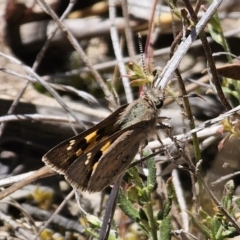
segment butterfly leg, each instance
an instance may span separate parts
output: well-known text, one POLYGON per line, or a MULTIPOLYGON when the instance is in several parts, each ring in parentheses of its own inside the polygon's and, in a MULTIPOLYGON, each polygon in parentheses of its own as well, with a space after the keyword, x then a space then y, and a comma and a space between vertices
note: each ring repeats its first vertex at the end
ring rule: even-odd
MULTIPOLYGON (((143 143, 140 147, 140 159, 144 158, 144 153, 143 155, 144 148, 148 145, 148 141, 146 138, 143 143)), ((142 166, 142 161, 141 164, 142 166)))

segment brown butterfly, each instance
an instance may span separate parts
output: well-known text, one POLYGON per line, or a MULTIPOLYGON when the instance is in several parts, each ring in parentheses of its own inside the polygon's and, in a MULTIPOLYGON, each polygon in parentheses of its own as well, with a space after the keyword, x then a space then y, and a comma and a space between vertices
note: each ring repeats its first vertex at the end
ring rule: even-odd
POLYGON ((157 89, 150 89, 138 99, 129 104, 122 106, 102 121, 91 128, 71 138, 64 141, 52 149, 43 156, 43 162, 57 172, 64 175, 67 181, 75 188, 85 190, 92 192, 100 191, 112 183, 128 168, 138 151, 140 144, 145 142, 148 136, 156 127, 159 110, 163 104, 163 94, 161 90, 157 89))

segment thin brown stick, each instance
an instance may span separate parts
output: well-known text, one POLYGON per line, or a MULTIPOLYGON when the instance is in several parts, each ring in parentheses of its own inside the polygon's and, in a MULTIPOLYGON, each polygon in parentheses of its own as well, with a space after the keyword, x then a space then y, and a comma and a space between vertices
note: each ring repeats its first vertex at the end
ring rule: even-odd
POLYGON ((8 188, 0 192, 0 200, 6 197, 19 189, 20 189, 25 186, 39 179, 50 176, 55 175, 56 173, 52 171, 49 167, 45 166, 44 166, 29 176, 25 179, 14 184, 8 188))
POLYGON ((102 88, 103 91, 107 100, 112 108, 116 108, 117 106, 116 102, 113 95, 98 72, 95 70, 92 64, 89 60, 87 56, 78 42, 72 33, 67 29, 63 23, 61 23, 59 19, 55 13, 50 7, 44 0, 37 0, 37 2, 44 6, 43 10, 47 12, 53 19, 58 26, 67 36, 67 37, 74 48, 80 56, 83 61, 90 70, 93 75, 101 88, 102 88))
POLYGON ((126 40, 126 44, 128 49, 128 51, 131 61, 135 61, 136 51, 135 51, 133 35, 130 25, 130 22, 128 10, 128 5, 127 0, 121 0, 121 2, 122 10, 123 14, 125 26, 124 27, 126 40))
MULTIPOLYGON (((231 110, 232 108, 225 96, 222 89, 221 84, 221 82, 217 73, 217 72, 214 60, 212 56, 212 52, 206 37, 206 35, 203 30, 199 34, 199 38, 201 39, 205 54, 208 61, 209 66, 211 71, 212 77, 212 79, 216 88, 218 95, 221 101, 221 102, 226 110, 231 110)), ((191 3, 187 0, 183 0, 189 12, 191 17, 195 23, 198 21, 197 15, 192 7, 191 3)))

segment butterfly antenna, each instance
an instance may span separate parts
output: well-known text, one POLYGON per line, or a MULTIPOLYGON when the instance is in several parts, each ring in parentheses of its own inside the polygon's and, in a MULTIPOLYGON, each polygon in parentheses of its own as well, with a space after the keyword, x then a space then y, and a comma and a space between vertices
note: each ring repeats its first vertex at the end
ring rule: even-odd
POLYGON ((146 78, 147 78, 147 74, 146 67, 144 59, 144 56, 142 42, 142 37, 140 33, 138 33, 138 41, 140 53, 142 64, 143 70, 146 78))
POLYGON ((176 96, 177 97, 169 96, 164 97, 167 98, 173 98, 173 99, 188 98, 197 97, 205 101, 206 101, 201 95, 194 93, 189 93, 191 94, 176 96))

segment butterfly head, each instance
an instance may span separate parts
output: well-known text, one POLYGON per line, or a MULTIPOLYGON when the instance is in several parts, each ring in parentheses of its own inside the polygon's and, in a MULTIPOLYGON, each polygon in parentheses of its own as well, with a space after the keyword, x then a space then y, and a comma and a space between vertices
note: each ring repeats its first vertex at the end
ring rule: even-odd
POLYGON ((151 89, 147 91, 143 96, 144 99, 148 102, 149 102, 150 105, 157 109, 159 109, 163 106, 164 98, 164 92, 162 90, 158 89, 151 89))

